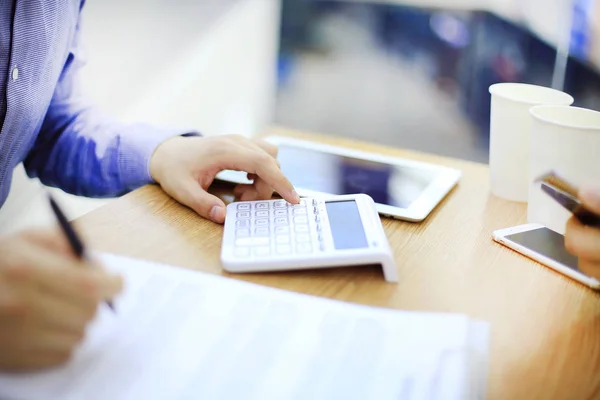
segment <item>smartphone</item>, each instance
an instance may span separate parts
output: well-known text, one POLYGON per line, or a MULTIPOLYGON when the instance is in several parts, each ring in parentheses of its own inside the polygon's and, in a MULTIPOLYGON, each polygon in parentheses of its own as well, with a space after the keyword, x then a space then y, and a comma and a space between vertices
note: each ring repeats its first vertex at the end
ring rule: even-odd
POLYGON ((536 182, 540 184, 542 191, 547 194, 575 216, 582 224, 596 227, 600 227, 600 217, 586 209, 578 198, 578 188, 555 172, 550 172, 537 179, 536 182))
POLYGON ((511 249, 521 254, 553 269, 593 289, 600 290, 600 282, 596 279, 582 273, 579 269, 578 258, 567 251, 565 245, 565 240, 563 235, 559 234, 540 224, 527 224, 514 227, 498 230, 493 233, 493 239, 511 249))

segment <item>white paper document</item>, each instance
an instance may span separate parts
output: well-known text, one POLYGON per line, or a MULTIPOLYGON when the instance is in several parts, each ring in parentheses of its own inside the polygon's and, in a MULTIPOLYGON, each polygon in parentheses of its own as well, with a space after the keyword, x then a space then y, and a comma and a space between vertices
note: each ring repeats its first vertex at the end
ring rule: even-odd
POLYGON ((97 319, 90 325, 87 338, 69 363, 61 367, 37 373, 17 375, 0 374, 0 400, 118 400, 283 399, 378 399, 438 399, 443 400, 484 399, 487 374, 488 325, 460 315, 432 314, 380 309, 292 293, 217 276, 105 254, 103 259, 108 268, 124 275, 126 284, 123 294, 115 302, 116 314, 102 305, 97 319))

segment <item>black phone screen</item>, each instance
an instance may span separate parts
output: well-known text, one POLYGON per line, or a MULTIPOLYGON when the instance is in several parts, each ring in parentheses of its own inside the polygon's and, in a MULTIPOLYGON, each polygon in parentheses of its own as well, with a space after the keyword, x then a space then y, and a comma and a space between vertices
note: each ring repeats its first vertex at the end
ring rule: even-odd
POLYGON ((564 236, 544 227, 537 229, 505 236, 506 239, 532 250, 576 271, 580 272, 578 265, 578 258, 567 251, 565 244, 564 236))

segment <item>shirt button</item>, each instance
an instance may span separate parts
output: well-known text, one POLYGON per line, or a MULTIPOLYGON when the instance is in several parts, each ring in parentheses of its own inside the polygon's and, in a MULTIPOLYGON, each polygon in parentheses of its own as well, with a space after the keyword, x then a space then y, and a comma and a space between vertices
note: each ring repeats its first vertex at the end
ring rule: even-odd
POLYGON ((13 81, 16 81, 19 77, 19 70, 16 66, 12 71, 12 77, 13 81))

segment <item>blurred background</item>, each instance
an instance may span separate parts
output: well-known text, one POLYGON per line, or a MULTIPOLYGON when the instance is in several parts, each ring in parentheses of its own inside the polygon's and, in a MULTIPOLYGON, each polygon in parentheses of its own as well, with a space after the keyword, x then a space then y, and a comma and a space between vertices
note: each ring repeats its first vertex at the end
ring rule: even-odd
MULTIPOLYGON (((576 105, 600 110, 600 0, 394 0, 384 1, 296 0, 88 0, 84 10, 83 30, 88 64, 82 76, 83 84, 98 106, 125 121, 142 121, 201 130, 206 136, 234 133, 252 136, 276 125, 393 145, 486 163, 489 143, 489 85, 500 82, 526 82, 563 89, 575 97, 576 105)), ((30 202, 41 189, 17 173, 16 188, 11 195, 11 204, 30 202)), ((73 218, 105 203, 104 199, 88 201, 62 196, 73 218)), ((21 216, 40 223, 45 213, 32 206, 21 216)))

